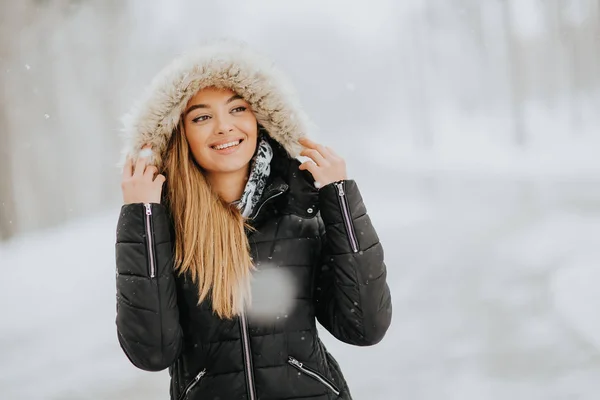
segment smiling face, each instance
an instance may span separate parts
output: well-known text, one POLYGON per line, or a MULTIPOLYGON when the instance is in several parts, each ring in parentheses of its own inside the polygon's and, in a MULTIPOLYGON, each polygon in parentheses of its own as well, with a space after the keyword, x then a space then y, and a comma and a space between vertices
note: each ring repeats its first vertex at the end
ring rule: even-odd
POLYGON ((234 92, 227 89, 205 88, 192 97, 186 106, 184 113, 184 124, 185 136, 195 160, 207 174, 232 173, 244 171, 248 171, 249 163, 253 156, 256 148, 258 129, 257 121, 248 103, 234 92))

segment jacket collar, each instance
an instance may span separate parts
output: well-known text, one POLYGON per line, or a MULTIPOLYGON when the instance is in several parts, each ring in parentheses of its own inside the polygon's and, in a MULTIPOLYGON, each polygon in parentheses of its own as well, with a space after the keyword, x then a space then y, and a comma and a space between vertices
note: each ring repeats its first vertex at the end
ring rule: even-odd
POLYGON ((265 190, 260 200, 257 204, 254 210, 249 218, 253 220, 256 219, 264 205, 269 202, 280 196, 288 191, 289 185, 284 182, 281 178, 278 178, 268 186, 265 190))
POLYGON ((305 218, 311 218, 316 216, 318 212, 318 190, 314 185, 314 180, 311 174, 307 171, 303 171, 298 169, 300 162, 288 154, 279 143, 269 137, 270 144, 273 148, 274 155, 271 164, 272 173, 262 196, 250 218, 252 220, 256 220, 263 215, 260 215, 267 210, 266 204, 271 202, 276 203, 275 209, 284 214, 293 214, 305 218))

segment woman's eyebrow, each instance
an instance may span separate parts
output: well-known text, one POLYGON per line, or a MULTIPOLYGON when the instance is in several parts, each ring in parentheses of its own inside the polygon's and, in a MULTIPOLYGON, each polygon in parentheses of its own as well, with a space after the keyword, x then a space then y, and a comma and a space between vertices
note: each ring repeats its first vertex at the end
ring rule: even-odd
POLYGON ((235 94, 237 95, 234 95, 230 98, 227 100, 225 104, 228 104, 233 101, 238 99, 242 99, 243 101, 243 98, 239 95, 235 94))
MULTIPOLYGON (((209 108, 211 107, 205 104, 196 104, 191 106, 185 111, 184 116, 186 116, 192 111, 196 109, 203 108, 209 108)), ((227 104, 232 103, 230 102, 240 99, 244 100, 243 99, 240 95, 233 95, 232 97, 227 100, 225 104, 227 104)))
POLYGON ((204 104, 196 104, 191 106, 185 111, 184 116, 186 116, 192 111, 196 109, 203 108, 209 108, 209 106, 204 104))

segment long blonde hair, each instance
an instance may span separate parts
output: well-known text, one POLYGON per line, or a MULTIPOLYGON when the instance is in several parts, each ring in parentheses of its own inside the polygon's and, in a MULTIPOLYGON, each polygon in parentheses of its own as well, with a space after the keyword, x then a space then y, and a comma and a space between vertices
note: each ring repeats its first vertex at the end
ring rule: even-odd
POLYGON ((191 154, 181 121, 170 139, 164 164, 164 172, 167 177, 166 205, 170 210, 173 218, 175 233, 175 268, 179 274, 188 274, 198 287, 199 303, 208 297, 212 302, 213 311, 221 318, 231 318, 241 313, 245 304, 250 301, 250 275, 253 268, 249 245, 245 230, 247 226, 238 208, 227 203, 214 192, 191 154))

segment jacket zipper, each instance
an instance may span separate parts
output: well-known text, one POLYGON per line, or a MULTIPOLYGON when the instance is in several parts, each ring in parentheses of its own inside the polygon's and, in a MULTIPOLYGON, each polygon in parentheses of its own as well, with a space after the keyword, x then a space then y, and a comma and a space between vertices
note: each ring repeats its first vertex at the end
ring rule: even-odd
POLYGON ((338 396, 340 395, 339 389, 332 383, 327 379, 317 372, 303 365, 303 364, 293 357, 289 356, 288 363, 300 371, 306 374, 319 381, 333 392, 338 396))
POLYGON ((178 400, 182 400, 186 398, 191 390, 196 386, 201 379, 206 373, 206 369, 202 369, 196 376, 184 389, 178 400))
POLYGON ((249 400, 256 400, 256 392, 255 388, 251 355, 249 339, 247 319, 246 318, 245 313, 242 313, 240 317, 240 324, 242 332, 242 340, 245 366, 247 378, 247 387, 249 396, 249 400))
POLYGON ((155 258, 153 241, 152 230, 152 223, 151 219, 152 213, 151 203, 144 203, 145 208, 146 212, 145 225, 146 231, 147 245, 148 253, 150 268, 150 277, 154 278, 156 273, 155 262, 155 258))
POLYGON ((349 211, 349 207, 346 195, 345 194, 343 181, 334 183, 334 184, 337 189, 340 206, 342 210, 342 214, 348 237, 352 250, 356 254, 359 250, 359 245, 356 236, 351 216, 349 211))
POLYGON ((283 191, 280 191, 272 195, 262 202, 256 212, 251 217, 251 219, 255 219, 259 214, 261 210, 266 203, 284 193, 283 191))
MULTIPOLYGON (((245 368, 247 379, 247 388, 249 396, 249 400, 257 400, 256 394, 253 371, 249 338, 248 325, 245 313, 243 311, 240 316, 240 322, 245 368)), ((284 190, 279 190, 278 192, 270 196, 262 202, 257 210, 248 218, 254 219, 258 216, 261 210, 266 203, 284 193, 284 190)))

